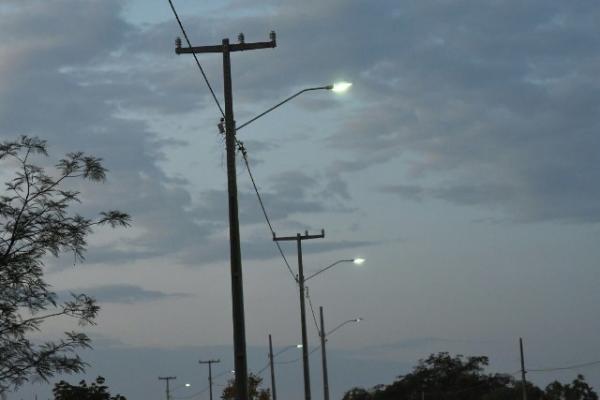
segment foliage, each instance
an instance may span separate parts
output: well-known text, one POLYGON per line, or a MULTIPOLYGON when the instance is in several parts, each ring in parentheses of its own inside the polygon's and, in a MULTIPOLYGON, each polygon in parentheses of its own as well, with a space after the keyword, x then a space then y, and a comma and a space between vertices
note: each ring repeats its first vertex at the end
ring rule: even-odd
POLYGON ((93 382, 88 386, 85 380, 80 381, 79 386, 72 385, 62 380, 55 384, 53 391, 56 400, 126 400, 126 398, 118 394, 112 398, 108 391, 108 387, 104 385, 105 380, 102 376, 97 377, 95 382, 93 382))
POLYGON ((598 400, 598 396, 593 389, 585 381, 583 375, 577 375, 577 378, 570 384, 562 384, 557 381, 550 383, 545 390, 545 400, 598 400))
MULTIPOLYGON (((248 382, 249 390, 248 392, 250 400, 270 400, 271 396, 270 389, 266 389, 260 388, 263 379, 257 375, 250 373, 248 377, 248 382)), ((236 396, 235 379, 231 378, 228 382, 227 386, 225 387, 221 396, 221 399, 226 400, 235 400, 236 396)))
MULTIPOLYGON (((432 399, 459 400, 514 400, 522 397, 522 385, 509 375, 495 374, 484 374, 484 369, 488 364, 488 357, 464 357, 460 355, 452 357, 447 352, 430 355, 426 360, 420 360, 417 366, 409 374, 401 376, 394 382, 388 385, 378 385, 369 390, 355 387, 344 394, 343 400, 405 400, 432 399)), ((594 391, 585 381, 583 376, 579 375, 572 383, 564 385, 558 382, 553 382, 543 390, 527 381, 526 388, 528 400, 598 400, 598 396, 594 391)))
POLYGON ((48 255, 57 256, 64 252, 72 252, 76 260, 82 260, 87 244, 85 239, 95 225, 128 226, 130 216, 118 211, 103 212, 94 220, 69 212, 69 207, 79 202, 79 192, 67 188, 67 183, 79 179, 101 182, 105 179, 105 170, 100 159, 79 153, 71 153, 57 163, 55 177, 48 175, 43 168, 31 163, 31 159, 35 154, 47 156, 46 142, 37 138, 22 136, 19 140, 0 143, 0 159, 6 168, 2 172, 15 171, 14 178, 5 183, 5 192, 0 195, 0 393, 15 388, 34 377, 46 380, 57 373, 81 372, 85 365, 74 351, 79 348, 89 347, 89 337, 79 332, 67 332, 61 340, 35 344, 30 337, 33 332, 40 331, 42 323, 47 319, 65 316, 76 319, 81 325, 92 324, 99 308, 93 299, 83 294, 73 294, 71 300, 60 304, 44 278, 44 258, 48 255))

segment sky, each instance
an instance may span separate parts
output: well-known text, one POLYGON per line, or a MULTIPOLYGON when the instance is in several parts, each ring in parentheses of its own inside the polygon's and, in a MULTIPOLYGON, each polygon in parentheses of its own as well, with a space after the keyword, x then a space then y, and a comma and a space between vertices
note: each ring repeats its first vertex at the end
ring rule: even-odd
MULTIPOLYGON (((212 45, 243 32, 247 42, 267 41, 271 30, 277 33, 277 48, 232 54, 234 110, 238 125, 302 89, 348 80, 354 84, 344 95, 323 90, 305 93, 238 132, 275 233, 286 236, 325 229, 325 238, 303 242, 304 267, 308 274, 342 259, 366 258, 362 267, 343 262, 308 283, 314 309, 323 306, 327 328, 359 316, 365 321, 340 328, 328 340, 332 400, 352 387, 389 383, 434 352, 490 356, 489 372, 514 373, 519 370, 518 338, 523 337, 527 369, 568 366, 600 360, 598 307, 600 210, 599 125, 600 9, 595 1, 429 1, 287 0, 253 1, 173 0, 193 45, 212 45)), ((231 299, 224 139, 216 127, 221 115, 191 55, 175 55, 175 38, 182 35, 167 0, 4 0, 0 5, 0 140, 13 140, 23 133, 48 140, 50 158, 38 160, 49 167, 67 152, 84 151, 102 158, 109 171, 106 183, 82 185, 79 212, 89 217, 104 209, 119 209, 132 215, 133 226, 126 230, 98 230, 91 236, 85 262, 74 265, 71 257, 47 260, 46 277, 57 293, 84 292, 97 298, 102 309, 97 326, 84 329, 93 339, 94 350, 82 353, 90 365, 86 378, 104 375, 110 388, 131 400, 164 398, 164 384, 157 376, 177 376, 173 398, 207 399, 207 371, 200 359, 221 358, 214 371, 221 386, 233 367, 231 299)), ((277 350, 300 342, 298 290, 272 240, 244 163, 238 158, 237 168, 249 371, 258 371, 265 365, 269 333, 277 350)), ((278 395, 294 400, 302 398, 302 371, 291 348, 277 364, 278 395)), ((540 386, 554 379, 570 381, 580 372, 600 390, 600 366, 527 375, 540 386)), ((222 64, 218 54, 201 54, 199 58, 219 101, 223 105, 222 64)), ((31 382, 8 399, 50 398, 48 385, 31 382)), ((319 352, 311 355, 313 398, 322 397, 319 352)), ((36 339, 55 338, 71 325, 65 320, 48 322, 36 339)), ((282 244, 293 272, 297 269, 295 245, 282 244)), ((307 325, 311 350, 319 341, 311 313, 307 325)))

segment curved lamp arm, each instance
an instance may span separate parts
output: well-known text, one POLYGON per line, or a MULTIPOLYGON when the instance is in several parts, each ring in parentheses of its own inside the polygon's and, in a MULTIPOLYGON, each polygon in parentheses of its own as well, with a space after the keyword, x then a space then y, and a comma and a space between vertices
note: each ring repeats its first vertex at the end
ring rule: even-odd
POLYGON ((301 344, 297 344, 295 345, 291 345, 286 347, 274 354, 273 353, 273 358, 282 353, 292 348, 302 348, 302 346, 301 344))
POLYGON ((358 265, 362 264, 365 260, 361 258, 356 258, 354 259, 345 259, 339 260, 328 266, 304 278, 304 281, 306 281, 327 270, 328 270, 338 264, 345 262, 350 262, 354 263, 358 265))
POLYGON ((304 89, 289 97, 277 104, 258 115, 254 117, 248 121, 236 127, 236 131, 238 131, 249 124, 272 111, 291 100, 303 93, 308 91, 323 90, 330 90, 334 89, 334 85, 326 85, 328 86, 313 87, 304 89))
POLYGON ((343 322, 325 334, 326 337, 330 335, 339 329, 347 324, 351 323, 355 323, 359 322, 363 320, 363 318, 359 317, 357 318, 351 319, 343 322))

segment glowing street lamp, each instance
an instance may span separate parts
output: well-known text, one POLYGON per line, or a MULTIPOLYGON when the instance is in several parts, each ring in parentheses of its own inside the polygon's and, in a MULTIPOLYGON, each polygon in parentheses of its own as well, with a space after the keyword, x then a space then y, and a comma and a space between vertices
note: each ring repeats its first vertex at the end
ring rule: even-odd
POLYGON ((304 277, 304 281, 306 281, 325 271, 330 269, 335 266, 341 263, 352 263, 356 265, 361 265, 365 262, 365 258, 356 258, 352 259, 343 259, 339 260, 324 268, 312 274, 305 278, 304 277))
MULTIPOLYGON (((256 120, 267 114, 286 103, 305 92, 320 90, 330 90, 336 93, 344 93, 353 85, 348 82, 340 82, 324 86, 306 88, 301 90, 293 95, 287 98, 261 113, 244 123, 236 127, 236 131, 238 131, 256 120)), ((218 128, 221 130, 221 127, 218 128)))
POLYGON ((326 345, 327 337, 332 334, 339 329, 344 326, 351 323, 357 323, 363 320, 363 319, 359 317, 345 321, 341 323, 333 329, 326 333, 325 330, 323 312, 323 307, 320 307, 320 322, 321 326, 319 330, 319 334, 321 341, 322 367, 323 376, 323 380, 324 400, 329 400, 329 390, 328 375, 327 366, 326 349, 326 345))
POLYGON ((352 83, 343 81, 341 82, 335 83, 332 85, 330 90, 337 93, 343 93, 347 91, 352 85, 352 83))
POLYGON ((271 378, 271 386, 272 400, 277 400, 276 389, 275 379, 274 362, 274 357, 275 357, 292 348, 303 349, 303 344, 297 344, 288 346, 273 354, 272 341, 271 335, 269 333, 269 362, 271 378))

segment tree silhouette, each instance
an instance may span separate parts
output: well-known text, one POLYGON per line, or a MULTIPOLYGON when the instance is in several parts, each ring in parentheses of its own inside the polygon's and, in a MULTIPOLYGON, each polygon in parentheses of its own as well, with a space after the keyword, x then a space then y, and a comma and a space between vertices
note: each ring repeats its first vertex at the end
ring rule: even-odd
POLYGON ((85 380, 80 381, 79 385, 72 385, 62 380, 55 384, 53 391, 56 400, 127 400, 125 397, 118 394, 112 398, 108 391, 108 387, 104 385, 105 379, 100 376, 88 386, 85 380))
POLYGON ((92 324, 99 309, 94 300, 84 294, 73 294, 71 299, 60 304, 44 278, 44 260, 47 255, 57 256, 64 252, 71 252, 76 260, 82 260, 87 245, 86 238, 95 225, 128 226, 130 216, 118 211, 101 212, 97 219, 91 219, 68 211, 71 204, 79 202, 79 192, 68 189, 68 183, 78 179, 100 182, 104 180, 106 171, 98 158, 87 156, 80 152, 68 154, 56 164, 54 176, 47 175, 43 168, 31 163, 31 159, 36 155, 48 156, 46 142, 37 138, 22 136, 19 140, 0 143, 0 159, 3 163, 2 173, 14 172, 14 177, 5 183, 5 191, 0 196, 0 393, 17 387, 34 376, 45 380, 57 373, 81 372, 85 365, 76 354, 75 349, 89 347, 89 338, 83 333, 67 332, 61 340, 36 344, 30 338, 30 334, 40 330, 42 323, 50 318, 65 316, 76 319, 81 325, 92 324))
MULTIPOLYGON (((248 392, 250 400, 270 400, 271 397, 269 389, 260 388, 263 379, 257 375, 250 373, 248 377, 248 384, 249 388, 248 392)), ((234 400, 237 398, 236 396, 235 379, 230 379, 227 385, 222 392, 221 399, 226 400, 234 400)))

